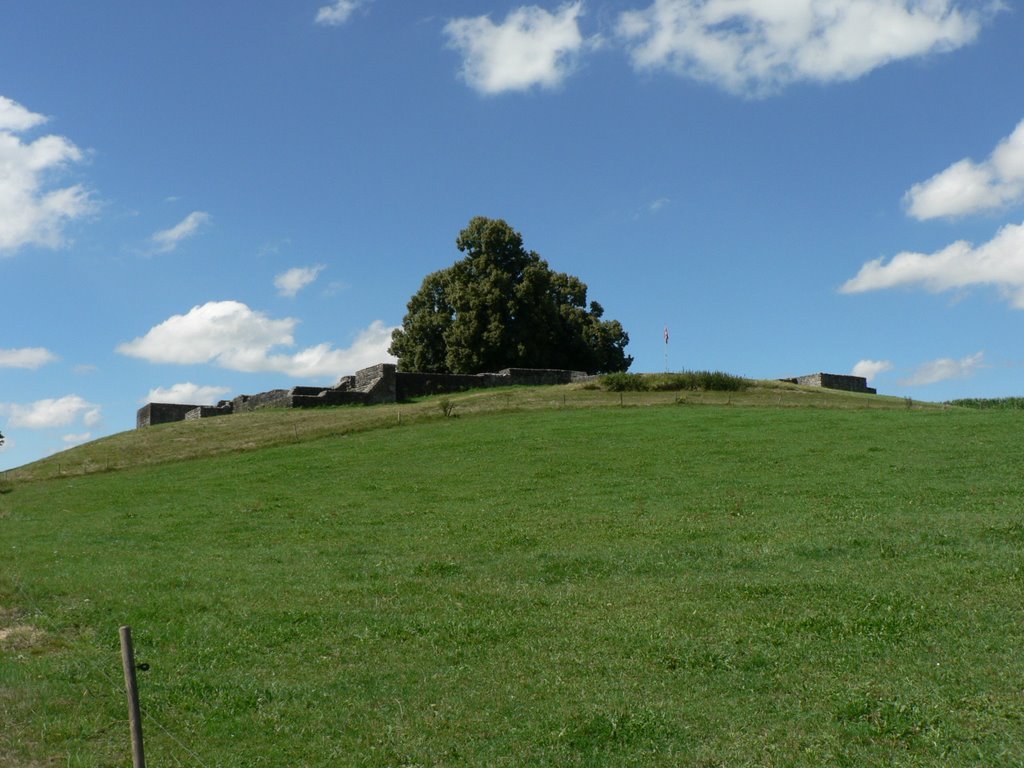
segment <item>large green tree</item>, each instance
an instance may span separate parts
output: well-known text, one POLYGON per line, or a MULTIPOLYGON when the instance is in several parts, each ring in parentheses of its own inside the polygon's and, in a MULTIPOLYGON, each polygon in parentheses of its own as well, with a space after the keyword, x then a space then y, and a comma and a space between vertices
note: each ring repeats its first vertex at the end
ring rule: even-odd
POLYGON ((629 338, 618 321, 602 319, 604 309, 596 302, 587 303, 587 286, 577 277, 553 271, 538 254, 524 249, 522 236, 504 221, 475 216, 457 238, 456 245, 465 256, 450 267, 428 275, 417 293, 410 300, 402 326, 394 331, 389 352, 397 357, 399 370, 456 373, 475 373, 511 367, 558 368, 600 373, 627 370, 633 359, 624 353, 629 338))

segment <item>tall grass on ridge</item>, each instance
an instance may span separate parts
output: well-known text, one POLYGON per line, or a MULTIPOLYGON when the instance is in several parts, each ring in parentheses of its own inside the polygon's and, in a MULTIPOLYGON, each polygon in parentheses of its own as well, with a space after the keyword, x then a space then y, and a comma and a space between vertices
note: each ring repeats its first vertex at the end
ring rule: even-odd
POLYGON ((750 385, 750 380, 720 371, 683 371, 674 373, 644 374, 614 373, 603 376, 600 381, 604 388, 614 392, 637 391, 728 391, 733 392, 746 390, 750 385))
POLYGON ((1024 397, 1007 397, 1005 398, 970 398, 947 401, 947 405, 983 410, 1024 410, 1024 397))

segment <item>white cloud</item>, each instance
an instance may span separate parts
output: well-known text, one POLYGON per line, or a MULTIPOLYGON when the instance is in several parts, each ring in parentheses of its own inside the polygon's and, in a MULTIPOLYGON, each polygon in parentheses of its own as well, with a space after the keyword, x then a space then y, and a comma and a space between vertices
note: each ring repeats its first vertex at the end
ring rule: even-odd
POLYGON ((21 348, 17 349, 0 349, 0 368, 15 368, 35 370, 58 359, 56 355, 44 348, 21 348))
POLYGON ((324 264, 311 267, 298 267, 290 269, 283 273, 277 275, 274 280, 274 284, 278 291, 279 295, 291 298, 296 296, 299 291, 316 280, 320 272, 325 268, 324 264))
POLYGON ((857 293, 881 289, 919 285, 932 292, 937 292, 976 285, 989 285, 997 287, 1016 309, 1024 309, 1024 225, 1007 225, 989 242, 976 247, 965 241, 958 241, 932 254, 905 252, 898 254, 885 265, 881 258, 865 263, 856 275, 839 288, 842 293, 857 293))
POLYGON ((453 19, 444 28, 450 47, 460 51, 464 57, 461 75, 470 86, 481 93, 494 94, 506 91, 523 91, 535 86, 557 88, 574 69, 577 57, 585 42, 578 25, 578 18, 583 14, 583 2, 579 1, 561 6, 554 14, 536 6, 524 6, 511 11, 501 24, 496 24, 487 16, 453 19))
POLYGON ((619 16, 617 33, 626 41, 634 67, 639 70, 667 69, 685 77, 715 84, 731 92, 761 96, 798 81, 832 82, 855 79, 889 62, 958 48, 976 39, 985 13, 993 13, 1001 6, 996 2, 987 3, 984 10, 961 10, 953 0, 654 0, 646 9, 625 11, 619 16))
POLYGON ((898 383, 903 386, 922 386, 953 379, 970 378, 977 369, 983 366, 984 360, 984 352, 980 351, 975 354, 958 360, 943 358, 925 363, 918 367, 911 376, 900 380, 898 383))
POLYGON ((253 311, 243 303, 232 301, 221 301, 195 306, 186 315, 175 315, 153 328, 144 336, 118 346, 117 352, 158 363, 196 364, 217 361, 224 367, 239 370, 254 370, 243 365, 246 359, 264 359, 269 348, 280 345, 288 346, 294 343, 292 333, 298 321, 293 319, 273 320, 262 313, 253 311))
POLYGON ((180 403, 202 405, 211 405, 217 403, 230 389, 226 387, 210 386, 201 386, 188 382, 176 384, 168 388, 159 387, 151 390, 145 398, 138 402, 143 403, 180 403))
POLYGON ((62 441, 70 446, 81 444, 91 440, 91 432, 83 432, 85 433, 73 434, 67 434, 62 436, 62 441))
POLYGON ((355 10, 363 4, 362 0, 335 0, 332 4, 319 8, 315 19, 315 23, 328 26, 337 26, 345 23, 350 17, 355 10))
POLYGON ((195 235, 201 227, 210 222, 212 217, 206 212, 194 211, 176 225, 168 229, 159 231, 152 235, 151 239, 157 253, 165 253, 173 251, 182 241, 195 235))
POLYGON ((874 378, 882 373, 892 370, 893 366, 892 362, 887 360, 877 360, 863 359, 854 365, 852 371, 852 375, 862 377, 871 382, 874 378))
POLYGON ((40 429, 70 425, 81 416, 87 426, 95 425, 99 420, 101 412, 99 406, 91 403, 76 395, 69 395, 58 399, 43 399, 27 405, 10 403, 4 404, 0 410, 9 416, 9 424, 13 427, 23 427, 31 429, 40 429))
POLYGON ((42 115, 33 113, 20 104, 0 95, 0 131, 23 132, 46 122, 47 118, 42 115))
POLYGON ((65 243, 64 227, 68 222, 83 217, 96 208, 89 194, 81 185, 48 189, 46 182, 70 164, 83 161, 84 153, 66 138, 48 134, 25 144, 17 134, 45 123, 46 118, 29 110, 8 98, 0 96, 0 253, 11 252, 29 244, 56 249, 65 243))
POLYGON ((909 214, 919 220, 963 215, 981 211, 1001 208, 1024 200, 1024 120, 1022 120, 1010 136, 1002 139, 986 161, 976 163, 969 159, 962 159, 926 181, 913 185, 904 198, 909 214))
POLYGON ((152 362, 185 364, 214 363, 226 369, 247 372, 273 371, 301 377, 338 376, 378 362, 394 360, 387 352, 392 329, 377 321, 361 332, 349 349, 335 349, 329 344, 322 344, 291 354, 270 354, 274 348, 294 346, 293 333, 298 321, 292 318, 275 320, 239 302, 221 301, 194 307, 185 315, 176 315, 151 329, 146 335, 117 346, 117 352, 152 362))

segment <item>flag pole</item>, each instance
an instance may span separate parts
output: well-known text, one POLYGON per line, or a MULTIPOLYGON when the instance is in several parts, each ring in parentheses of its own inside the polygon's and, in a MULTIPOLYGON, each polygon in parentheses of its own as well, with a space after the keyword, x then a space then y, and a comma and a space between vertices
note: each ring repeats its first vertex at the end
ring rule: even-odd
POLYGON ((669 330, 667 325, 665 325, 663 335, 665 347, 665 372, 668 373, 669 371, 669 356, 668 352, 669 336, 669 330))

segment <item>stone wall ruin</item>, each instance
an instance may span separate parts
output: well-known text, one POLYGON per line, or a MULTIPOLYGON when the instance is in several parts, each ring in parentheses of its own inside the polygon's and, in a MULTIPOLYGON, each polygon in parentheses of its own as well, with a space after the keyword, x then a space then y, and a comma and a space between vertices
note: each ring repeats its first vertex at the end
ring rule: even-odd
POLYGON ((337 384, 328 388, 300 386, 248 395, 240 395, 229 401, 222 401, 215 406, 186 404, 148 403, 137 411, 137 428, 184 420, 192 420, 268 408, 298 408, 358 404, 365 405, 400 402, 419 396, 451 393, 480 388, 521 385, 531 386, 565 384, 589 378, 586 373, 566 370, 508 368, 498 372, 471 375, 406 372, 398 371, 396 364, 382 363, 357 371, 355 375, 342 377, 337 384))
POLYGON ((869 394, 877 394, 877 389, 868 387, 866 378, 856 376, 832 374, 820 372, 813 374, 790 378, 779 379, 780 381, 807 386, 813 386, 869 394))

